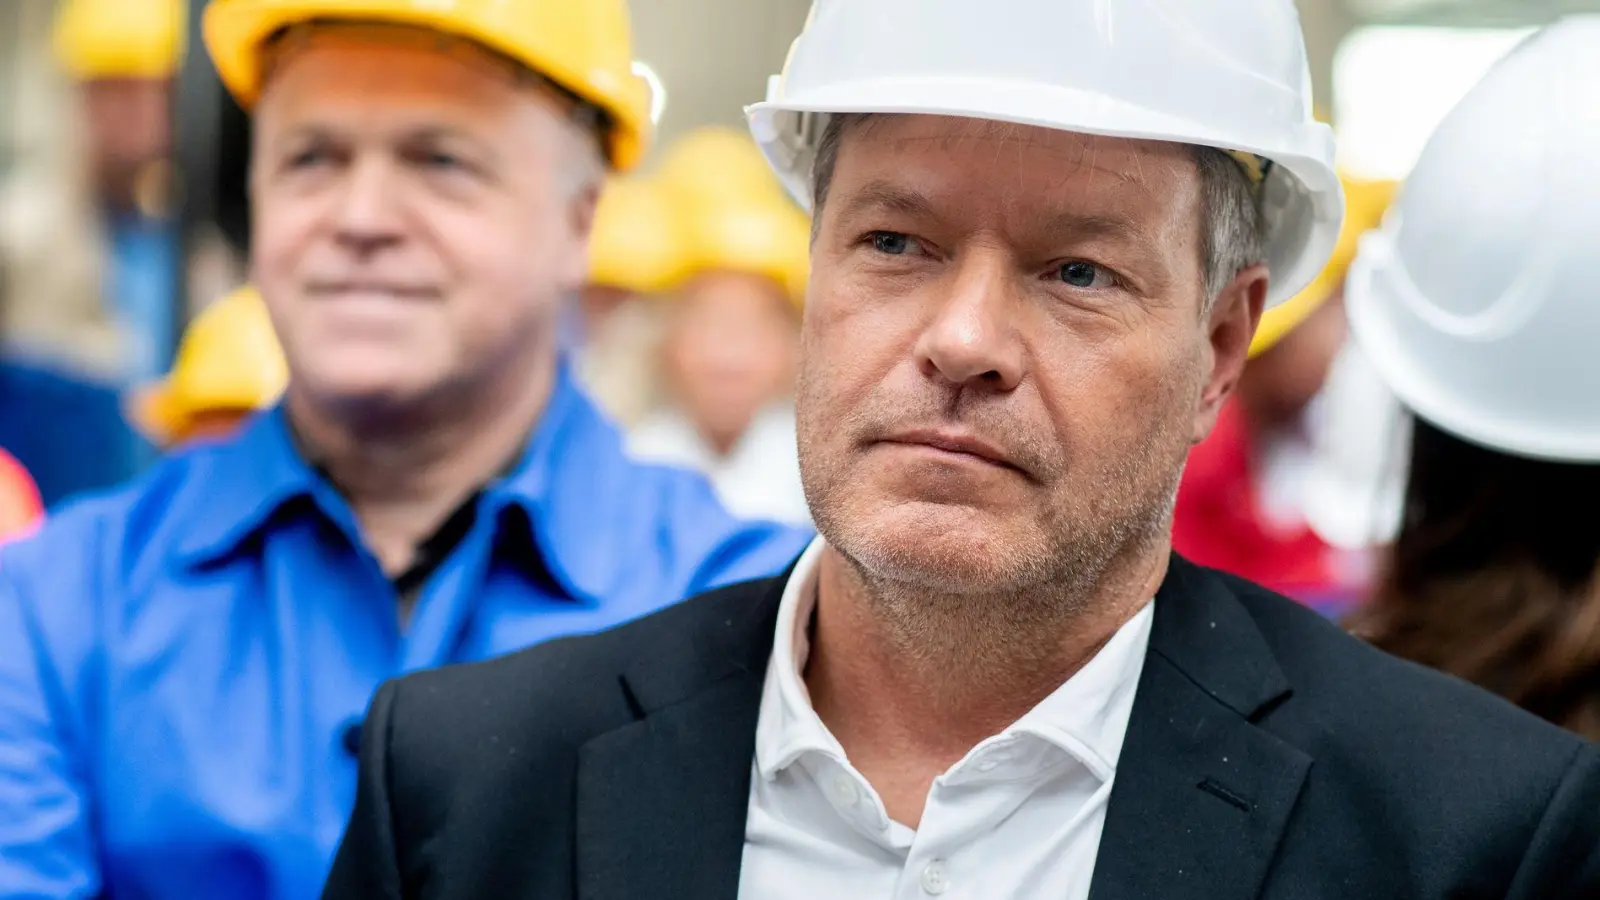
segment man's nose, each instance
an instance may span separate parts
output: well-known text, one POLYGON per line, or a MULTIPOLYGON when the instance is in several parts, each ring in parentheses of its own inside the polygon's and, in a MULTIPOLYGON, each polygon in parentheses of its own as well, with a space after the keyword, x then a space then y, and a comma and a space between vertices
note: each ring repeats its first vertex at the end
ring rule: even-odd
POLYGON ((336 235, 339 243, 361 256, 366 256, 398 242, 403 234, 402 215, 397 196, 398 188, 392 167, 381 161, 368 158, 353 161, 346 173, 345 183, 336 212, 336 235))
POLYGON ((958 386, 982 386, 995 391, 1015 390, 1025 374, 1026 356, 1016 321, 1014 290, 1009 273, 1002 261, 973 259, 963 265, 937 300, 939 307, 919 339, 916 350, 924 373, 958 386))

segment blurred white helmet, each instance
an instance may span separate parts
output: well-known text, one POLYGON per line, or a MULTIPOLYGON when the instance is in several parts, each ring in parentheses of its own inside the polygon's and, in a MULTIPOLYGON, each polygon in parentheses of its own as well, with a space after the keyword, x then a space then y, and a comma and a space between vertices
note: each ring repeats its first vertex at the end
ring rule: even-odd
POLYGON ((748 108, 752 132, 788 189, 801 203, 809 203, 812 162, 829 113, 912 113, 961 116, 1107 136, 1172 141, 1252 155, 1262 161, 1261 201, 1267 227, 1267 260, 1271 273, 1268 306, 1293 296, 1317 276, 1335 245, 1343 210, 1332 131, 1314 118, 1304 39, 1293 0, 871 0, 816 0, 804 30, 793 45, 782 73, 770 81, 767 100, 748 108))
POLYGON ((1352 334, 1383 379, 1406 406, 1441 429, 1473 442, 1512 454, 1573 462, 1600 463, 1600 16, 1571 16, 1535 35, 1491 69, 1441 124, 1427 146, 1383 229, 1365 238, 1345 289, 1352 334))

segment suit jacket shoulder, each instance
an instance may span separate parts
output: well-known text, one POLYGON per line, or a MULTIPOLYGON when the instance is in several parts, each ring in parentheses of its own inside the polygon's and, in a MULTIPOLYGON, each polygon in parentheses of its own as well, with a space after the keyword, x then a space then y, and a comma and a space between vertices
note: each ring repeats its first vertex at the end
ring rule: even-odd
MULTIPOLYGON (((1286 704, 1278 717, 1268 714, 1264 722, 1293 722, 1320 746, 1364 758, 1376 767, 1393 768, 1412 760, 1455 759, 1470 751, 1472 762, 1513 772, 1560 773, 1586 745, 1582 739, 1534 716, 1495 695, 1456 678, 1382 652, 1301 605, 1247 581, 1213 571, 1210 575, 1225 584, 1251 614, 1292 688, 1292 704, 1286 704)), ((1450 775, 1431 762, 1404 776, 1450 775)))
MULTIPOLYGON (((649 713, 666 719, 673 705, 690 702, 723 681, 747 687, 763 675, 785 576, 715 590, 606 632, 560 639, 492 660, 419 672, 386 684, 375 698, 363 732, 357 806, 327 889, 328 897, 401 897, 403 887, 421 880, 452 885, 452 897, 498 897, 512 883, 529 896, 572 897, 576 880, 589 874, 574 864, 580 804, 635 803, 638 798, 580 798, 579 774, 587 747, 615 734, 627 735, 649 713)), ((723 733, 708 728, 703 739, 739 751, 723 733)), ((665 823, 641 814, 637 828, 660 829, 665 823)), ((601 791, 620 781, 607 775, 594 782, 601 791)), ((626 835, 611 834, 622 848, 626 835)), ((597 864, 602 880, 609 865, 597 864)))
MULTIPOLYGON (((1288 599, 1175 559, 1157 598, 1150 643, 1111 796, 1091 889, 1094 900, 1286 900, 1316 897, 1403 897, 1419 900, 1575 900, 1600 896, 1600 759, 1593 747, 1469 685, 1384 655, 1288 599)), ((733 900, 737 896, 760 694, 785 576, 711 593, 605 634, 557 641, 496 661, 413 675, 382 689, 368 718, 355 814, 329 881, 326 898, 501 897, 733 900)))
MULTIPOLYGON (((1158 612, 1152 650, 1253 725, 1253 746, 1283 768, 1273 877, 1266 880, 1266 896, 1291 895, 1288 883, 1314 871, 1320 884, 1367 885, 1373 896, 1438 897, 1588 897, 1600 884, 1600 755, 1593 746, 1473 685, 1381 652, 1304 607, 1249 582, 1177 561, 1169 584, 1184 585, 1185 600, 1158 612), (1245 647, 1252 628, 1265 653, 1245 647), (1227 620, 1242 611, 1251 628, 1227 620)), ((1261 819, 1267 788, 1252 785, 1236 791, 1261 819)), ((1236 775, 1208 760, 1201 777, 1223 785, 1236 775)), ((1112 801, 1112 823, 1131 793, 1120 786, 1112 801)), ((1123 754, 1138 753, 1142 742, 1132 733, 1123 754)), ((1141 690, 1160 674, 1147 671, 1141 690)))

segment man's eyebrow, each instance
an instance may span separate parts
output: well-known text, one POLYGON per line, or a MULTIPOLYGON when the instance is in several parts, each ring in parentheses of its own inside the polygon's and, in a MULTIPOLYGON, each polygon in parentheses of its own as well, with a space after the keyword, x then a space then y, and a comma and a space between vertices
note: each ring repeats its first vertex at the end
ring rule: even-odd
POLYGON ((1052 215, 1047 221, 1046 226, 1050 233, 1082 239, 1104 238, 1118 240, 1137 245, 1141 249, 1152 249, 1154 242, 1148 232, 1132 219, 1115 213, 1083 212, 1065 210, 1052 215))
POLYGON ((927 196, 918 191, 883 180, 877 180, 868 183, 841 202, 841 216, 848 218, 872 211, 885 210, 913 217, 933 217, 935 212, 933 203, 927 196))

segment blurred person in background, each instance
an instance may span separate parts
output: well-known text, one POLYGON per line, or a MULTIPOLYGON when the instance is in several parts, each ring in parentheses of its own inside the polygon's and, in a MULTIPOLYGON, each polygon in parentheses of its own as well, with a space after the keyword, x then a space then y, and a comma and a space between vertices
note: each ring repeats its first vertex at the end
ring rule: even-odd
POLYGON ((681 285, 688 260, 681 219, 659 179, 631 176, 611 179, 600 196, 590 243, 590 273, 580 296, 582 334, 575 351, 577 374, 599 404, 624 427, 631 427, 662 401, 657 357, 663 323, 661 296, 681 285))
POLYGON ((789 201, 788 196, 775 178, 759 147, 745 130, 713 125, 697 127, 680 137, 664 150, 661 161, 655 170, 655 177, 684 204, 704 198, 739 201, 772 197, 789 201))
POLYGON ((1311 433, 1328 371, 1345 338, 1342 287, 1361 234, 1378 225, 1394 194, 1394 183, 1343 178, 1347 215, 1333 257, 1317 279, 1300 294, 1264 315, 1236 396, 1222 407, 1215 431, 1189 455, 1174 514, 1174 547, 1189 559, 1256 581, 1333 616, 1347 610, 1370 586, 1371 563, 1367 554, 1327 543, 1308 526, 1305 510, 1310 471, 1311 433))
POLYGON ((185 329, 172 371, 160 381, 138 388, 129 399, 126 410, 130 420, 151 443, 169 450, 183 448, 195 442, 230 437, 259 412, 273 408, 287 385, 288 371, 268 313, 258 291, 247 285, 208 306, 185 329))
POLYGON ((174 80, 186 50, 187 4, 184 0, 61 0, 52 42, 59 65, 75 86, 85 132, 88 175, 109 253, 104 292, 123 330, 125 375, 134 382, 156 377, 170 364, 176 327, 173 316, 180 275, 178 223, 170 202, 172 192, 174 80))
POLYGON ((780 189, 753 142, 744 138, 745 155, 763 166, 759 175, 739 184, 736 171, 717 164, 726 177, 709 189, 693 179, 694 174, 712 170, 709 159, 690 172, 676 173, 671 156, 659 175, 677 197, 688 262, 680 286, 665 297, 668 321, 659 356, 666 402, 629 432, 628 448, 641 459, 688 466, 707 473, 723 502, 738 515, 810 523, 798 466, 793 397, 809 253, 810 220, 780 189))
POLYGON ((252 278, 271 317, 291 373, 282 404, 232 437, 168 456, 134 484, 72 504, 0 557, 0 897, 16 898, 308 898, 322 881, 354 798, 360 717, 378 684, 403 672, 491 656, 559 636, 603 629, 717 584, 774 573, 798 555, 810 532, 734 520, 698 474, 631 462, 619 434, 579 390, 556 348, 559 308, 587 279, 586 243, 603 178, 637 163, 649 141, 648 88, 631 74, 631 41, 623 0, 213 0, 205 15, 205 41, 223 83, 254 117, 252 278))
MULTIPOLYGON (((1370 441, 1368 449, 1343 451, 1348 459, 1388 455, 1404 488, 1398 518, 1369 523, 1368 533, 1393 545, 1372 602, 1352 616, 1351 627, 1383 649, 1476 682, 1553 722, 1600 741, 1600 287, 1594 244, 1600 226, 1600 93, 1571 86, 1600 84, 1600 15, 1568 18, 1529 39, 1493 68, 1441 123, 1408 179, 1394 216, 1363 243, 1346 294, 1358 357, 1340 364, 1370 369, 1394 397, 1387 405, 1354 376, 1348 382, 1368 414, 1364 428, 1328 433, 1330 441, 1370 441), (1409 421, 1409 454, 1395 457, 1396 409, 1409 421)), ((1331 493, 1312 520, 1348 535, 1331 493)), ((1382 513, 1389 504, 1376 503, 1364 511, 1382 513)))
MULTIPOLYGON (((110 277, 101 192, 92 176, 92 146, 81 111, 83 92, 65 78, 68 70, 84 74, 138 71, 170 65, 171 47, 151 47, 151 29, 125 23, 115 8, 109 11, 114 34, 85 34, 97 27, 82 4, 68 4, 55 21, 55 45, 51 53, 18 58, 18 106, 12 128, 15 154, 0 188, 0 445, 33 476, 43 505, 51 509, 74 494, 114 485, 133 475, 147 449, 122 419, 120 398, 129 348, 124 329, 106 295, 110 277)), ((125 7, 137 15, 144 2, 132 0, 125 7)))

